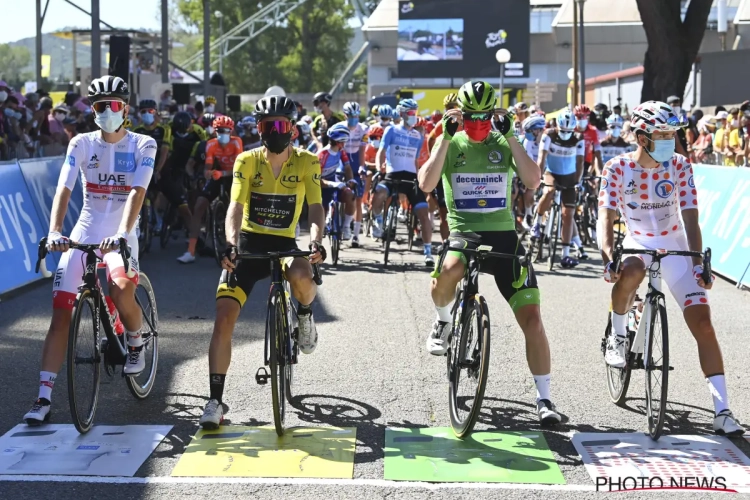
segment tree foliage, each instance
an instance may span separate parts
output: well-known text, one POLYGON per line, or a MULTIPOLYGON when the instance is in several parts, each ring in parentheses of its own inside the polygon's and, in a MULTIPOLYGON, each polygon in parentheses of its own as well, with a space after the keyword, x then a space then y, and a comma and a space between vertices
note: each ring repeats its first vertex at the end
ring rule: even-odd
POLYGON ((665 100, 670 94, 682 97, 693 65, 701 45, 711 7, 712 0, 691 0, 683 21, 681 17, 681 0, 636 0, 648 41, 648 48, 645 56, 642 95, 641 100, 665 100))
POLYGON ((31 58, 30 52, 26 47, 20 46, 14 46, 7 44, 0 44, 0 79, 4 80, 12 86, 20 87, 23 82, 31 77, 31 74, 26 71, 26 67, 30 64, 31 58))
MULTIPOLYGON (((355 13, 347 0, 308 0, 289 14, 285 21, 267 29, 261 34, 224 59, 224 76, 232 92, 261 93, 273 85, 279 85, 289 92, 313 92, 330 89, 349 59, 348 49, 354 30, 346 23, 355 13)), ((223 15, 223 30, 228 31, 256 13, 269 2, 252 2, 245 0, 211 0, 211 12, 220 11, 223 15)), ((177 6, 185 24, 202 32, 203 18, 203 0, 177 0, 177 6)), ((218 38, 219 19, 211 15, 211 40, 218 38)), ((232 41, 230 47, 237 43, 232 41)))

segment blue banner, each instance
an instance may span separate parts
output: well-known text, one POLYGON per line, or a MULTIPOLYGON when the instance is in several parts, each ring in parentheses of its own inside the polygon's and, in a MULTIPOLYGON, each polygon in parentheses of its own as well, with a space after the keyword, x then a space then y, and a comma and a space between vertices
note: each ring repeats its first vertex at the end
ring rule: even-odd
MULTIPOLYGON (((47 234, 48 228, 41 223, 37 215, 33 200, 17 162, 0 163, 0 293, 4 293, 44 277, 35 272, 38 244, 39 240, 47 234)), ((55 271, 55 262, 49 256, 46 260, 47 269, 55 271)))
POLYGON ((745 285, 750 285, 750 168, 697 165, 693 165, 694 178, 698 196, 703 241, 703 245, 712 248, 712 266, 720 274, 745 285))

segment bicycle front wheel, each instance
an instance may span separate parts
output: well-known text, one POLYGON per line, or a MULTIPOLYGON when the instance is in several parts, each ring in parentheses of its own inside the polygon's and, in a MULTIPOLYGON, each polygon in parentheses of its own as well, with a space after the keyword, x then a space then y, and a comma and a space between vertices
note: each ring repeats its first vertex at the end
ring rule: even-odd
POLYGON ((644 356, 644 361, 646 388, 646 408, 649 430, 649 434, 653 440, 657 440, 662 435, 666 411, 668 388, 669 360, 668 330, 666 309, 661 299, 656 299, 650 304, 651 314, 644 356))
POLYGON ((548 270, 552 271, 554 266, 555 257, 559 234, 561 230, 561 215, 559 207, 553 205, 548 223, 550 227, 548 246, 548 270))
MULTIPOLYGON (((622 368, 612 367, 605 362, 605 368, 607 375, 607 383, 610 396, 613 403, 619 406, 624 405, 632 372, 630 364, 632 355, 628 347, 626 354, 626 365, 622 368)), ((602 351, 605 356, 606 354, 607 340, 613 335, 612 326, 611 313, 610 313, 602 344, 602 351)), ((632 345, 633 336, 629 333, 630 345, 632 345)))
POLYGON ((152 238, 151 233, 151 205, 144 203, 141 210, 138 223, 139 235, 138 239, 139 243, 139 260, 145 254, 149 252, 150 250, 152 238))
POLYGON ((486 300, 478 294, 469 300, 460 333, 452 338, 450 350, 449 400, 451 423, 455 435, 462 439, 471 433, 480 412, 487 381, 490 356, 490 320, 486 300), (467 388, 462 387, 462 382, 466 382, 467 388))
POLYGON ((284 355, 286 331, 284 313, 281 303, 284 299, 283 293, 274 292, 270 300, 266 328, 266 336, 269 347, 269 360, 271 380, 274 423, 277 435, 281 437, 284 433, 285 409, 286 404, 285 397, 286 388, 284 383, 285 359, 284 355))
POLYGON ((78 432, 82 434, 87 433, 92 427, 98 402, 100 375, 100 369, 102 358, 100 338, 100 333, 101 322, 98 314, 97 299, 89 289, 83 289, 76 298, 73 310, 68 339, 67 362, 68 392, 71 417, 78 432))
POLYGON ((156 378, 159 351, 158 340, 158 317, 154 291, 148 277, 141 271, 135 295, 136 301, 142 312, 142 323, 141 332, 143 343, 141 355, 145 357, 146 367, 139 375, 125 377, 127 385, 132 395, 138 399, 145 399, 150 393, 153 388, 156 378))
POLYGON ((226 247, 225 228, 225 220, 227 211, 227 207, 224 201, 221 198, 216 200, 211 211, 212 215, 211 228, 212 226, 212 237, 214 249, 214 256, 220 268, 226 247))
POLYGON ((408 251, 411 252, 413 246, 415 229, 417 228, 417 223, 416 216, 413 210, 409 209, 407 229, 408 231, 408 251))
POLYGON ((387 218, 387 222, 383 237, 384 245, 384 266, 388 265, 389 254, 391 241, 395 238, 397 211, 397 204, 393 204, 388 208, 387 218))

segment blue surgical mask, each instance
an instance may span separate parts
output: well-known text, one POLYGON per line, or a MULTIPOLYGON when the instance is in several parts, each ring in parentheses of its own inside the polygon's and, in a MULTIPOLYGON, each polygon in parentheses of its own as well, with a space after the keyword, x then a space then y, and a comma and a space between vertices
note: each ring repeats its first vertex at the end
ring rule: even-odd
POLYGON ((353 127, 357 125, 359 123, 359 119, 355 117, 351 117, 347 119, 347 123, 349 127, 353 127))
POLYGON ((95 116, 95 124, 103 131, 109 133, 114 133, 121 127, 124 121, 124 111, 114 112, 108 107, 103 113, 97 113, 95 116))
POLYGON ((583 129, 587 127, 589 122, 588 119, 580 119, 579 118, 578 123, 579 128, 583 129))
POLYGON ((406 123, 409 127, 413 127, 416 123, 418 119, 418 117, 416 116, 407 116, 405 121, 406 123))
POLYGON ((525 132, 525 138, 530 141, 534 141, 535 139, 533 132, 525 132))
POLYGON ((675 152, 675 144, 674 139, 650 140, 654 145, 654 152, 646 151, 655 161, 662 163, 671 159, 675 152))
POLYGON ((230 139, 230 134, 219 134, 218 137, 218 142, 222 145, 227 145, 230 139))
POLYGON ((146 125, 150 125, 154 123, 155 119, 154 115, 150 113, 143 113, 145 114, 141 114, 141 118, 142 122, 146 125))
POLYGON ((617 127, 616 128, 610 129, 610 134, 611 132, 612 137, 616 138, 620 137, 621 133, 621 128, 617 127))
POLYGON ((571 131, 564 131, 560 130, 558 133, 559 137, 563 140, 569 140, 571 137, 573 132, 571 131))

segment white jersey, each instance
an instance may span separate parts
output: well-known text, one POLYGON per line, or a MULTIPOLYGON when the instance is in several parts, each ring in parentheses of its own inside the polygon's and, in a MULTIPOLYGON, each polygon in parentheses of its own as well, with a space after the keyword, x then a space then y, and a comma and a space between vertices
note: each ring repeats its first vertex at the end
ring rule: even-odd
POLYGON ((99 243, 103 239, 117 233, 122 218, 124 207, 131 189, 135 187, 148 188, 154 169, 156 153, 156 142, 149 136, 128 132, 122 140, 113 145, 102 140, 100 131, 75 136, 71 141, 59 177, 58 188, 63 186, 72 190, 79 175, 83 186, 83 206, 79 219, 71 233, 71 239, 83 243, 99 243))
POLYGON ((533 161, 537 162, 539 154, 539 149, 540 145, 537 141, 533 140, 525 139, 524 142, 524 147, 526 152, 533 161))
POLYGON ((353 128, 349 128, 350 136, 345 145, 345 151, 350 155, 358 155, 361 146, 366 146, 368 129, 367 124, 359 123, 353 128))

